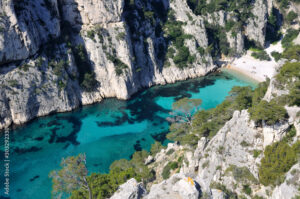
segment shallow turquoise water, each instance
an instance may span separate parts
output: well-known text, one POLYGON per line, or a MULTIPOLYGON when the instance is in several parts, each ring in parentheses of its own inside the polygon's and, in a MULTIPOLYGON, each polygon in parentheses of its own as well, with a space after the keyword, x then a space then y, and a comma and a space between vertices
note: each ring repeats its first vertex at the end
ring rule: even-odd
MULTIPOLYGON (((87 165, 90 172, 107 172, 111 163, 115 160, 123 158, 129 159, 132 154, 137 150, 145 149, 149 150, 152 143, 156 140, 166 142, 165 138, 169 125, 165 119, 170 111, 173 102, 183 97, 196 98, 201 98, 203 101, 202 108, 207 109, 212 108, 221 103, 225 98, 233 86, 255 86, 253 83, 242 80, 225 73, 222 73, 169 85, 153 87, 137 94, 128 101, 122 101, 114 99, 108 99, 98 104, 84 107, 69 113, 63 113, 37 119, 10 132, 11 141, 10 146, 11 153, 10 158, 11 185, 11 198, 16 199, 35 199, 50 198, 51 185, 51 181, 48 177, 48 173, 53 169, 57 169, 62 157, 74 155, 85 152, 87 156, 87 165)), ((3 135, 1 139, 0 149, 3 150, 3 135)), ((1 168, 1 182, 3 181, 3 171, 1 168)), ((1 195, 3 193, 2 184, 1 185, 1 195)))

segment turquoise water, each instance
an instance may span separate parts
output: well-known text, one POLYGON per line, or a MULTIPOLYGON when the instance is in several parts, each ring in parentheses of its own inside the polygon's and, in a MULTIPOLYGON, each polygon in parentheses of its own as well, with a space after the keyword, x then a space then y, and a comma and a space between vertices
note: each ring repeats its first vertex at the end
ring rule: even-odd
MULTIPOLYGON (((11 182, 10 187, 11 191, 10 196, 14 199, 35 199, 50 198, 51 185, 51 181, 48 177, 48 173, 52 170, 58 168, 62 157, 74 155, 85 152, 87 156, 87 166, 90 172, 108 172, 110 164, 115 160, 123 158, 129 159, 132 154, 137 150, 145 149, 149 150, 152 143, 156 140, 162 142, 166 142, 165 136, 168 131, 169 125, 165 118, 168 117, 173 102, 183 97, 196 98, 201 98, 203 101, 202 108, 207 109, 212 108, 221 103, 225 98, 233 86, 254 86, 254 84, 232 76, 226 73, 210 75, 206 77, 185 81, 170 85, 160 86, 153 87, 137 94, 127 101, 122 101, 114 99, 107 99, 98 104, 84 107, 69 113, 65 113, 57 114, 37 119, 21 127, 16 128, 10 132, 10 137, 11 141, 10 146, 11 153, 10 158, 10 178, 11 182)), ((0 145, 2 150, 4 149, 2 136, 0 145)), ((1 182, 3 182, 3 169, 1 169, 1 182)), ((3 193, 2 184, 1 185, 1 195, 3 193)))

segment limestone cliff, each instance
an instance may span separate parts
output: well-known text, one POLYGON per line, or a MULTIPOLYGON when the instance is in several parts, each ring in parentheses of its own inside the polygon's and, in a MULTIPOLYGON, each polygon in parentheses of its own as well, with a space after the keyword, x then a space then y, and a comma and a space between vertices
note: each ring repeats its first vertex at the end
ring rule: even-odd
MULTIPOLYGON (((208 49, 210 44, 207 33, 206 23, 217 24, 223 28, 228 21, 232 20, 238 22, 237 18, 230 13, 222 11, 205 16, 195 15, 185 1, 179 0, 130 1, 120 0, 114 1, 104 0, 39 0, 35 1, 27 0, 21 1, 8 0, 0 2, 0 78, 1 84, 0 107, 0 129, 13 124, 21 124, 36 117, 46 115, 53 112, 69 111, 81 105, 94 103, 108 97, 116 97, 120 99, 127 99, 141 88, 161 84, 172 83, 176 81, 205 75, 217 68, 215 64, 218 57, 213 58, 208 49), (183 43, 179 48, 175 40, 170 39, 170 24, 179 24, 183 43), (189 51, 185 61, 178 59, 177 54, 189 51)), ((243 53, 245 36, 264 46, 267 9, 267 3, 262 0, 256 0, 251 7, 254 16, 241 28, 236 30, 236 35, 229 32, 226 37, 230 47, 238 54, 243 53)))

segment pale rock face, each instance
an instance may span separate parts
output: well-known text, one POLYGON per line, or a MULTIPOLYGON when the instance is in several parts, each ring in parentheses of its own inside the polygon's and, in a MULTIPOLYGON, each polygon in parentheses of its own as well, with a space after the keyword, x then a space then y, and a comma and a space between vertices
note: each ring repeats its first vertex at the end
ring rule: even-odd
MULTIPOLYGON (((188 21, 187 12, 192 12, 184 1, 172 2, 170 6, 175 11, 177 20, 187 22, 187 26, 183 28, 185 32, 194 36, 196 38, 186 43, 192 53, 196 55, 196 61, 191 67, 183 69, 177 68, 174 64, 169 67, 162 67, 161 61, 157 59, 158 54, 157 49, 158 45, 161 45, 163 38, 155 36, 154 29, 147 23, 140 24, 140 22, 136 22, 136 32, 144 32, 150 36, 146 40, 148 47, 148 53, 145 53, 145 46, 141 35, 137 41, 133 41, 129 34, 137 34, 135 33, 130 33, 125 24, 120 18, 116 18, 100 22, 96 19, 103 19, 102 15, 106 15, 110 16, 111 12, 120 17, 123 8, 116 8, 111 11, 112 7, 108 5, 99 13, 95 13, 89 24, 84 18, 86 9, 78 9, 76 14, 67 14, 66 18, 70 23, 75 25, 78 17, 82 19, 84 24, 81 36, 77 38, 79 44, 82 39, 93 65, 93 68, 100 86, 93 93, 83 93, 82 103, 85 104, 96 102, 106 97, 116 97, 120 99, 127 99, 141 88, 148 87, 158 84, 174 83, 175 81, 198 77, 206 74, 217 67, 213 64, 210 56, 205 56, 207 63, 202 63, 202 58, 196 50, 196 41, 200 46, 207 47, 207 38, 204 25, 202 19, 192 14, 196 22, 193 25, 192 22, 188 21), (122 75, 116 75, 114 64, 107 58, 107 53, 112 54, 115 49, 116 57, 125 64, 127 65, 127 69, 124 70, 122 75), (85 32, 95 28, 96 26, 100 26, 105 30, 106 34, 102 34, 103 38, 102 42, 96 35, 94 39, 88 38, 85 32), (124 38, 120 39, 119 34, 125 34, 124 38), (136 64, 135 64, 132 57, 135 57, 136 64), (98 23, 93 27, 90 25, 98 23)), ((73 4, 68 1, 64 1, 63 9, 65 13, 74 12, 73 4)), ((117 4, 123 5, 120 0, 117 4)), ((83 1, 76 2, 81 5, 83 1)), ((91 4, 86 2, 83 4, 91 4)))
POLYGON ((226 195, 220 190, 216 189, 212 189, 211 192, 212 199, 225 199, 226 197, 226 195))
POLYGON ((263 99, 269 102, 275 97, 278 97, 282 95, 286 95, 290 93, 289 92, 288 89, 284 89, 284 88, 282 89, 278 88, 277 83, 276 85, 276 80, 277 79, 273 78, 270 80, 270 84, 266 93, 263 99))
POLYGON ((31 0, 19 1, 8 0, 0 2, 0 9, 2 12, 0 18, 0 26, 3 31, 0 31, 0 64, 25 59, 34 54, 38 51, 41 45, 49 41, 50 37, 57 38, 60 34, 60 29, 58 9, 56 0, 48 1, 49 5, 43 0, 29 1, 31 0), (46 7, 50 5, 50 8, 46 7))
POLYGON ((192 179, 182 174, 175 174, 172 176, 159 184, 152 185, 151 190, 150 188, 149 194, 144 197, 146 199, 172 199, 176 198, 181 199, 198 199, 200 195, 200 188, 196 181, 192 180, 188 180, 188 179, 192 179))
POLYGON ((246 34, 250 40, 253 40, 263 47, 265 44, 265 36, 267 17, 267 12, 268 14, 267 6, 264 0, 257 0, 256 2, 255 0, 254 6, 252 10, 253 15, 255 16, 254 18, 250 18, 246 27, 246 34))
MULTIPOLYGON (((198 174, 197 180, 201 186, 202 191, 206 192, 210 192, 210 187, 209 187, 212 182, 221 180, 225 182, 233 179, 226 177, 221 177, 221 173, 227 169, 231 165, 235 165, 239 167, 247 167, 251 173, 255 176, 257 176, 257 172, 256 159, 248 152, 254 149, 262 149, 263 143, 262 136, 261 132, 257 131, 253 122, 249 122, 249 115, 246 109, 241 112, 237 111, 233 113, 233 118, 224 125, 224 126, 218 133, 209 143, 204 150, 195 150, 195 156, 200 156, 198 174), (242 146, 243 141, 247 146, 242 146), (200 152, 200 155, 196 154, 200 152)), ((202 148, 201 144, 198 145, 202 148)))
POLYGON ((237 54, 241 54, 244 50, 244 37, 241 31, 236 34, 236 36, 235 38, 232 34, 232 31, 230 31, 226 33, 227 39, 229 43, 230 47, 230 48, 235 49, 236 53, 237 54))
POLYGON ((8 102, 6 100, 6 95, 3 89, 1 89, 0 94, 0 129, 2 129, 8 126, 12 123, 12 120, 10 111, 8 102))
POLYGON ((65 19, 71 23, 71 24, 76 26, 76 21, 85 25, 89 25, 111 23, 120 22, 121 20, 124 4, 124 0, 111 1, 109 0, 62 0, 63 8, 65 19), (77 10, 80 12, 75 11, 73 10, 77 10), (77 15, 80 13, 80 16, 77 15), (76 20, 73 19, 76 18, 76 20))
POLYGON ((265 125, 263 125, 264 145, 263 143, 264 147, 264 148, 269 145, 273 143, 273 142, 280 141, 284 136, 286 131, 289 127, 289 123, 287 122, 284 123, 282 123, 271 126, 265 125))
MULTIPOLYGON (((43 66, 37 66, 35 62, 32 61, 27 64, 28 68, 24 66, 16 68, 13 64, 10 68, 2 68, 0 71, 0 84, 4 88, 1 92, 0 99, 0 106, 3 111, 1 111, 1 123, 0 127, 4 128, 13 121, 16 124, 21 124, 30 120, 38 116, 44 116, 54 112, 61 112, 70 111, 79 106, 79 96, 75 91, 79 89, 77 84, 70 79, 62 79, 54 74, 52 69, 45 67, 46 59, 43 66), (60 88, 56 82, 61 81, 65 84, 65 89, 60 88), (10 72, 3 72, 7 70, 10 72), (7 117, 3 117, 4 114, 7 117)), ((68 72, 63 71, 63 76, 68 76, 68 72)))
POLYGON ((300 164, 298 163, 293 166, 286 175, 286 177, 285 182, 275 188, 272 195, 272 199, 289 199, 294 197, 299 194, 298 188, 300 185, 300 164), (293 171, 296 171, 294 174, 293 171))
POLYGON ((146 192, 146 191, 143 186, 142 183, 139 183, 133 178, 129 180, 126 183, 122 184, 110 199, 138 199, 142 198, 142 197, 146 192))

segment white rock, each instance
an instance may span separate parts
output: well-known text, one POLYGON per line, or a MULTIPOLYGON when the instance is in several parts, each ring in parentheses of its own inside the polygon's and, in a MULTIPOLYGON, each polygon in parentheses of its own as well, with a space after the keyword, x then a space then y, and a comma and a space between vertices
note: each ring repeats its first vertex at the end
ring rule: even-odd
POLYGON ((129 180, 126 183, 122 184, 110 199, 138 199, 142 198, 142 197, 146 192, 146 191, 143 186, 142 183, 139 183, 133 178, 129 180))

